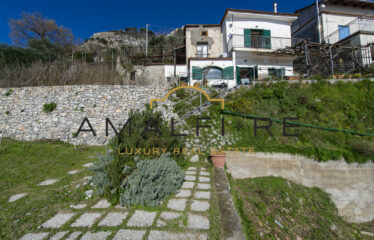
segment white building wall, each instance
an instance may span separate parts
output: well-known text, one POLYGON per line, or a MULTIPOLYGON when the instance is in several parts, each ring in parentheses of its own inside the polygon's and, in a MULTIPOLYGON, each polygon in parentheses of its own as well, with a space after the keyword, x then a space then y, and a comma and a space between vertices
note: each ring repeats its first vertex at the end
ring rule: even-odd
MULTIPOLYGON (((180 77, 186 77, 188 76, 187 65, 176 65, 176 75, 180 77)), ((174 65, 170 64, 171 65, 167 64, 169 65, 164 65, 165 78, 166 77, 174 77, 174 65)))

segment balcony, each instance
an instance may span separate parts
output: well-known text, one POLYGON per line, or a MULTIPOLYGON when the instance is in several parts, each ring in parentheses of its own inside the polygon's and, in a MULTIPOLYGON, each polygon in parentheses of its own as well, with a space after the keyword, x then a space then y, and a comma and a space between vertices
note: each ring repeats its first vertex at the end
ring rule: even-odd
POLYGON ((273 37, 253 35, 243 35, 233 34, 229 40, 228 45, 228 51, 237 50, 244 50, 262 52, 270 52, 288 47, 292 47, 292 45, 298 40, 296 39, 277 37, 273 37))
POLYGON ((338 26, 339 29, 331 34, 324 38, 324 41, 327 43, 333 44, 347 38, 360 31, 374 32, 374 19, 372 18, 361 17, 354 20, 348 24, 343 26, 338 26))

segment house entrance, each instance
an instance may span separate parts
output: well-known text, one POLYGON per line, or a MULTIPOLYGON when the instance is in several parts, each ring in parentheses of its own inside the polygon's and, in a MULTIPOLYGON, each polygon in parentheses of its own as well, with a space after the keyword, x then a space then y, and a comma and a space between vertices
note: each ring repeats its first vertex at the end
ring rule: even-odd
POLYGON ((252 81, 256 79, 257 75, 257 67, 237 67, 237 84, 240 85, 249 85, 251 82, 252 81))

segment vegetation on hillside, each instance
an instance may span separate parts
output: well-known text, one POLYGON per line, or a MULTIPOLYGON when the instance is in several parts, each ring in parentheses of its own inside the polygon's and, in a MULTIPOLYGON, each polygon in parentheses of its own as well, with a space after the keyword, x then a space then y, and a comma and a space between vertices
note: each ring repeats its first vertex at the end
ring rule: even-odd
POLYGON ((281 178, 273 177, 261 177, 261 178, 230 180, 235 204, 242 221, 243 230, 247 239, 303 239, 307 240, 322 239, 372 239, 367 236, 360 233, 360 230, 366 231, 366 225, 348 223, 338 216, 338 212, 334 204, 330 199, 328 194, 317 188, 310 188, 299 185, 281 178))
MULTIPOLYGON (((374 133, 374 83, 368 80, 364 80, 356 83, 348 82, 349 83, 337 82, 335 85, 323 80, 313 84, 291 84, 284 82, 266 85, 255 85, 249 89, 243 88, 226 97, 225 109, 234 112, 255 115, 265 118, 273 118, 282 120, 284 118, 297 118, 295 122, 312 124, 339 129, 347 129, 362 133, 374 133)), ((374 159, 374 137, 360 136, 350 134, 303 127, 297 128, 288 128, 286 133, 297 133, 298 137, 283 136, 283 124, 273 122, 271 129, 272 136, 264 129, 257 129, 257 136, 254 136, 254 120, 240 117, 225 116, 228 120, 234 122, 228 126, 228 132, 234 135, 235 147, 254 147, 256 151, 275 152, 285 152, 299 154, 314 158, 319 161, 344 159, 348 162, 364 162, 374 159)), ((259 126, 268 125, 267 121, 256 121, 259 126)), ((218 106, 212 108, 218 113, 218 106)))

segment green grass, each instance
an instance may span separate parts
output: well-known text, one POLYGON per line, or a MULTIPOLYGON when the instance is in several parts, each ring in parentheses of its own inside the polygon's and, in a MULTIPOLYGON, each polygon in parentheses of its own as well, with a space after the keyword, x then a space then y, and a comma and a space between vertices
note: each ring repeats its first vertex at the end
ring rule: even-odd
POLYGON ((259 178, 235 180, 230 178, 230 183, 236 208, 242 220, 242 225, 247 239, 298 239, 298 237, 302 239, 373 239, 360 233, 360 229, 367 230, 367 226, 348 223, 338 216, 338 212, 334 204, 330 199, 328 194, 317 188, 310 188, 299 185, 285 179, 276 177, 262 177, 259 178))
POLYGON ((60 142, 47 142, 43 141, 31 142, 16 141, 4 138, 0 146, 0 227, 1 231, 0 236, 1 239, 19 239, 25 232, 37 231, 37 227, 47 219, 51 217, 60 209, 65 209, 69 208, 70 204, 78 203, 84 199, 84 194, 85 188, 75 188, 75 184, 78 184, 83 177, 90 174, 82 165, 96 160, 96 153, 103 153, 104 147, 92 147, 82 146, 75 149, 73 145, 60 142), (12 203, 8 202, 9 197, 19 193, 29 193, 26 197, 20 199, 12 203), (59 181, 52 185, 48 186, 37 186, 37 184, 47 179, 58 179, 59 181), (68 175, 67 172, 74 169, 83 170, 79 173, 74 175, 68 175))
MULTIPOLYGON (((76 184, 82 184, 82 178, 93 173, 81 165, 86 163, 97 161, 96 153, 104 153, 106 147, 98 147, 80 146, 76 149, 68 143, 44 141, 28 142, 4 139, 0 146, 0 189, 1 193, 0 200, 0 239, 18 239, 27 233, 43 231, 37 228, 57 213, 68 209, 74 212, 83 212, 80 210, 70 209, 70 204, 78 204, 83 202, 90 206, 96 203, 99 198, 95 196, 91 199, 85 200, 84 192, 91 188, 87 186, 76 188, 76 184), (28 195, 12 203, 8 202, 9 197, 19 193, 28 193, 28 195), (47 179, 58 179, 59 181, 49 186, 38 186, 37 184, 47 179), (74 169, 83 171, 74 175, 68 175, 67 172, 74 169)), ((202 232, 208 233, 209 239, 220 239, 221 230, 219 219, 218 199, 214 191, 214 172, 211 164, 201 161, 188 165, 198 167, 204 167, 211 172, 211 178, 213 189, 210 203, 211 207, 209 212, 210 224, 210 229, 202 232)), ((186 224, 187 220, 187 214, 185 210, 181 218, 163 228, 156 228, 156 221, 149 229, 177 232, 184 232, 186 228, 179 228, 180 219, 186 224)), ((138 209, 149 211, 157 211, 158 216, 161 211, 170 211, 167 207, 167 200, 174 197, 170 196, 160 207, 148 207, 134 206, 127 211, 131 213, 138 209)), ((69 225, 79 216, 76 216, 61 228, 54 230, 49 230, 51 236, 58 231, 70 231, 69 225)), ((117 230, 125 227, 130 215, 130 213, 123 223, 118 227, 110 228, 113 237, 117 230)), ((95 209, 95 211, 106 212, 115 211, 113 206, 108 209, 95 209)), ((96 225, 89 230, 94 231, 102 229, 96 225)), ((87 231, 87 228, 76 228, 75 230, 87 231)), ((202 161, 206 156, 201 156, 202 161)), ((89 208, 82 211, 86 212, 89 208)))
MULTIPOLYGON (((293 121, 340 129, 353 130, 357 132, 365 132, 374 133, 374 83, 367 80, 355 83, 346 83, 340 82, 333 84, 323 81, 313 84, 290 84, 284 82, 266 85, 259 85, 249 88, 241 88, 225 97, 225 110, 246 114, 255 115, 265 118, 273 118, 282 120, 283 118, 294 117, 299 119, 293 121)), ((289 133, 297 132, 299 136, 295 137, 283 136, 283 124, 273 122, 271 129, 272 137, 263 129, 257 129, 257 137, 254 133, 254 120, 237 116, 220 114, 220 105, 214 104, 208 110, 214 119, 219 120, 221 116, 225 118, 225 133, 234 136, 234 143, 225 147, 252 147, 258 152, 280 152, 303 155, 319 161, 338 160, 343 159, 349 162, 357 162, 361 163, 374 160, 374 137, 352 135, 345 133, 328 131, 303 127, 287 129, 289 133)), ((193 116, 185 120, 190 127, 195 128, 197 117, 193 116)), ((258 121, 259 126, 267 124, 267 122, 258 121)), ((218 124, 213 128, 220 130, 218 124)))

